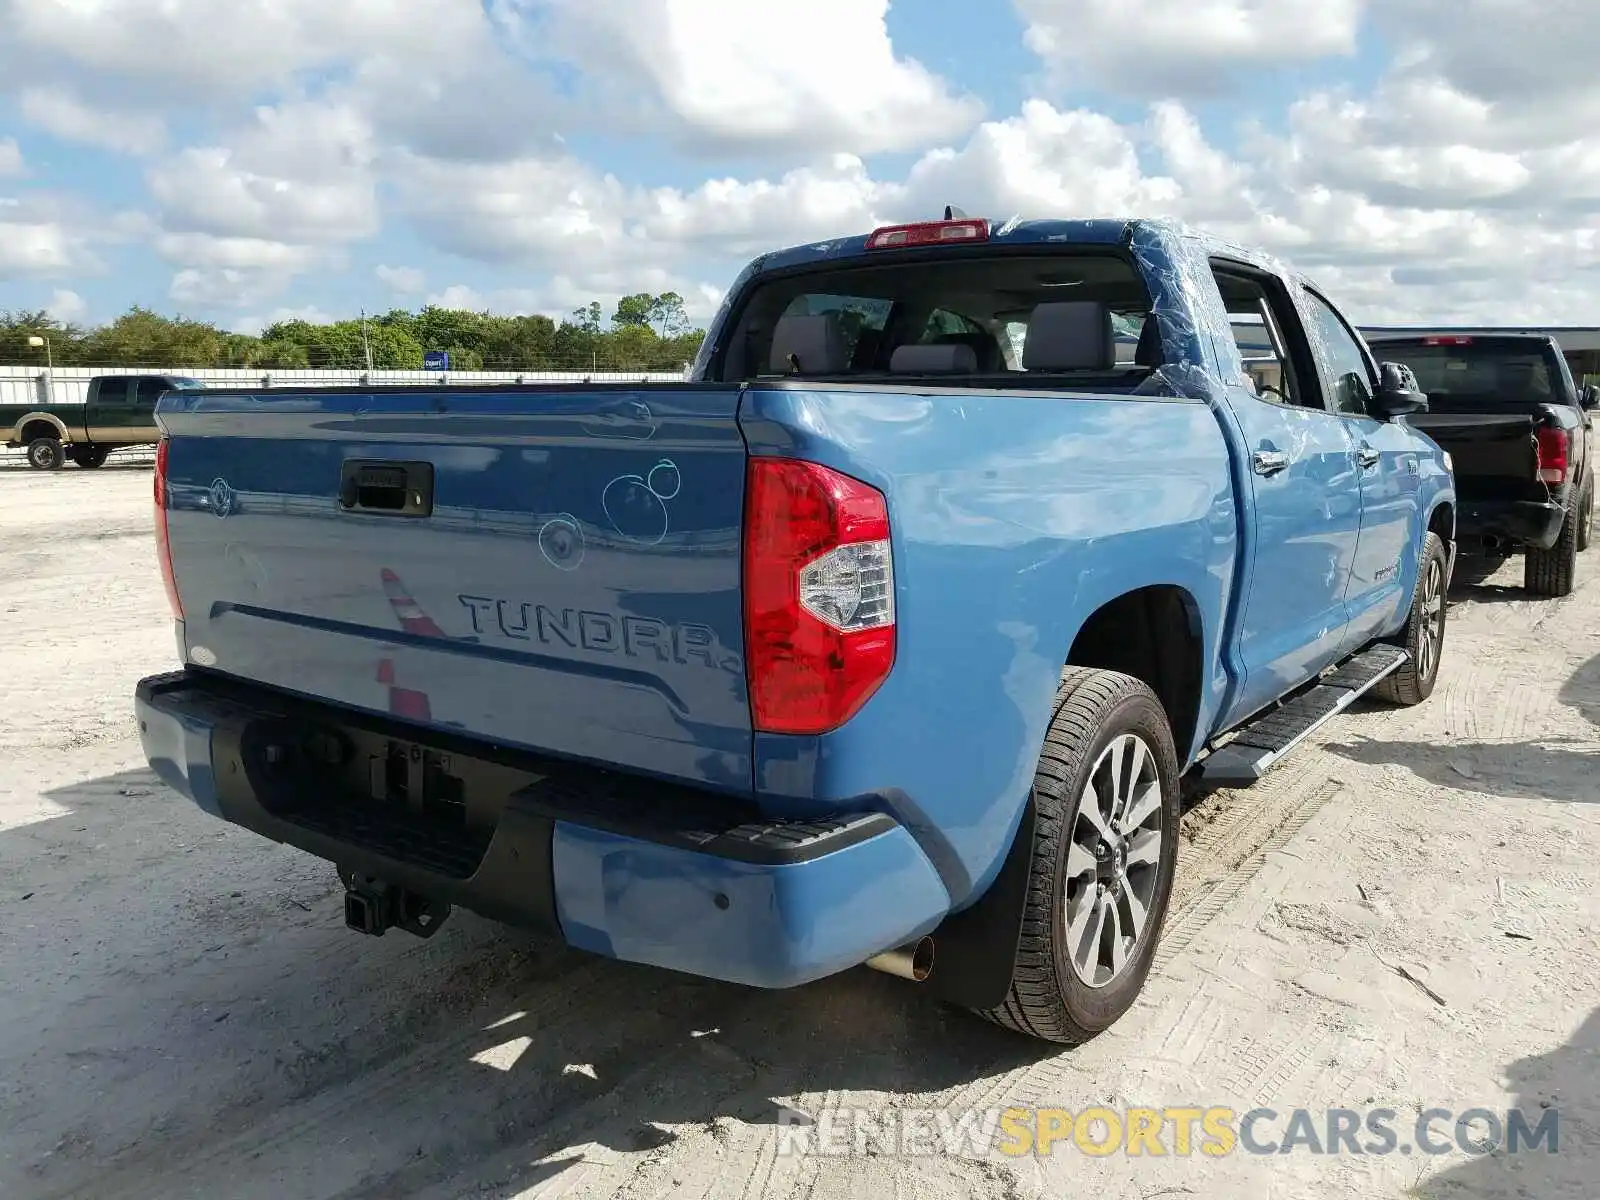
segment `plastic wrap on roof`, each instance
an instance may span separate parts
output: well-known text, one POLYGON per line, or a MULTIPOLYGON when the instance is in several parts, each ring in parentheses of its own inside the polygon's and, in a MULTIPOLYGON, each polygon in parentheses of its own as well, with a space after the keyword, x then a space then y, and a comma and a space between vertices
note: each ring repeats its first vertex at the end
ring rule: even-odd
POLYGON ((1216 394, 1230 362, 1237 362, 1237 353, 1222 354, 1223 346, 1232 351, 1233 336, 1226 312, 1211 281, 1208 256, 1193 237, 1177 226, 1142 222, 1135 226, 1128 245, 1150 293, 1151 309, 1162 341, 1162 363, 1136 388, 1136 394, 1167 394, 1204 399, 1216 394))
POLYGON ((1321 324, 1311 311, 1307 280, 1279 258, 1232 242, 1177 225, 1151 223, 1139 227, 1133 242, 1134 252, 1154 292, 1161 282, 1164 295, 1151 297, 1162 330, 1165 355, 1173 364, 1158 371, 1141 391, 1159 388, 1185 394, 1207 382, 1194 372, 1209 368, 1211 382, 1254 389, 1237 344, 1230 317, 1212 282, 1211 258, 1224 257, 1247 263, 1282 278, 1305 333, 1320 377, 1333 378, 1332 358, 1321 324), (1175 277, 1181 277, 1185 284, 1180 288, 1175 277), (1198 360, 1203 352, 1210 361, 1198 360))

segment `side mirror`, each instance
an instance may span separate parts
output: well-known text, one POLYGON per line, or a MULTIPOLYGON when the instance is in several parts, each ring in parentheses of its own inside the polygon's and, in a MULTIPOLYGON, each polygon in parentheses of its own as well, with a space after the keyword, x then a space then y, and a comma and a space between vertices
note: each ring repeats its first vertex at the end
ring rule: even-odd
POLYGON ((1593 384, 1588 384, 1583 387, 1580 397, 1580 405, 1582 409, 1591 411, 1600 408, 1600 386, 1593 384))
POLYGON ((1379 363, 1379 389, 1373 401, 1373 415, 1381 420, 1389 420, 1428 411, 1428 398, 1421 390, 1412 370, 1406 364, 1395 362, 1379 363))

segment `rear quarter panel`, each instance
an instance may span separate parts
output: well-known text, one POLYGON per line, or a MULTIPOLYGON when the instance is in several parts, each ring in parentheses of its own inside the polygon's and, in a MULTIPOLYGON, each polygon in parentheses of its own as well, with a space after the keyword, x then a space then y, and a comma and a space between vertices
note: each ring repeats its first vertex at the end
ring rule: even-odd
MULTIPOLYGON (((756 388, 747 393, 740 420, 752 453, 810 458, 873 484, 887 495, 894 533, 898 645, 892 676, 844 729, 819 738, 756 735, 756 786, 765 806, 795 814, 831 809, 865 797, 907 824, 933 859, 957 907, 990 882, 1012 838, 1030 788, 1063 664, 1083 623, 1105 602, 1142 587, 1167 583, 1187 592, 1203 646, 1205 688, 1199 727, 1207 728, 1225 689, 1219 643, 1233 588, 1238 523, 1228 449, 1211 407, 1198 399, 917 389, 810 389, 756 388)), ((1179 746, 1180 759, 1191 759, 1197 747, 1179 746)))
POLYGON ((0 407, 0 441, 20 442, 23 429, 37 420, 51 424, 62 441, 81 441, 85 439, 82 407, 77 405, 53 405, 49 406, 8 404, 0 407))

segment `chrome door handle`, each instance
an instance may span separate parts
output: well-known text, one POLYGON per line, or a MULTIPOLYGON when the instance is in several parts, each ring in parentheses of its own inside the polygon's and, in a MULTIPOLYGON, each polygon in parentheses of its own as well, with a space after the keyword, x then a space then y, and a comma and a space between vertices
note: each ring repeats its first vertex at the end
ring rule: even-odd
POLYGON ((1257 451, 1253 453, 1252 464, 1254 471, 1259 475, 1270 476, 1282 471, 1289 465, 1289 459, 1287 453, 1275 451, 1257 451))
POLYGON ((1377 465, 1381 458, 1380 452, 1372 448, 1364 446, 1357 450, 1357 458, 1360 465, 1363 469, 1369 469, 1377 465))

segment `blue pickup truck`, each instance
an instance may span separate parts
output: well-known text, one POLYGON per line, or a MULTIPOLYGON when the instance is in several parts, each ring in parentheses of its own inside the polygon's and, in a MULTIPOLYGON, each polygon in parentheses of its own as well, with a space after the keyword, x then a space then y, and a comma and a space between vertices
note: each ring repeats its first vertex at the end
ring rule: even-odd
POLYGON ((160 403, 155 526, 184 669, 139 683, 136 708, 146 754, 160 777, 216 816, 334 863, 346 886, 345 921, 360 932, 432 934, 456 905, 598 954, 761 987, 789 987, 866 963, 1034 1037, 1071 1044, 1109 1026, 1133 1003, 1149 971, 1176 870, 1180 776, 1247 787, 1303 737, 1366 692, 1405 706, 1428 697, 1439 666, 1455 534, 1449 458, 1406 420, 1427 405, 1405 368, 1380 363, 1325 296, 1266 257, 1163 222, 986 220, 947 217, 766 255, 742 272, 682 384, 171 391, 160 403), (1271 355, 1241 355, 1237 332, 1266 332, 1271 355))

